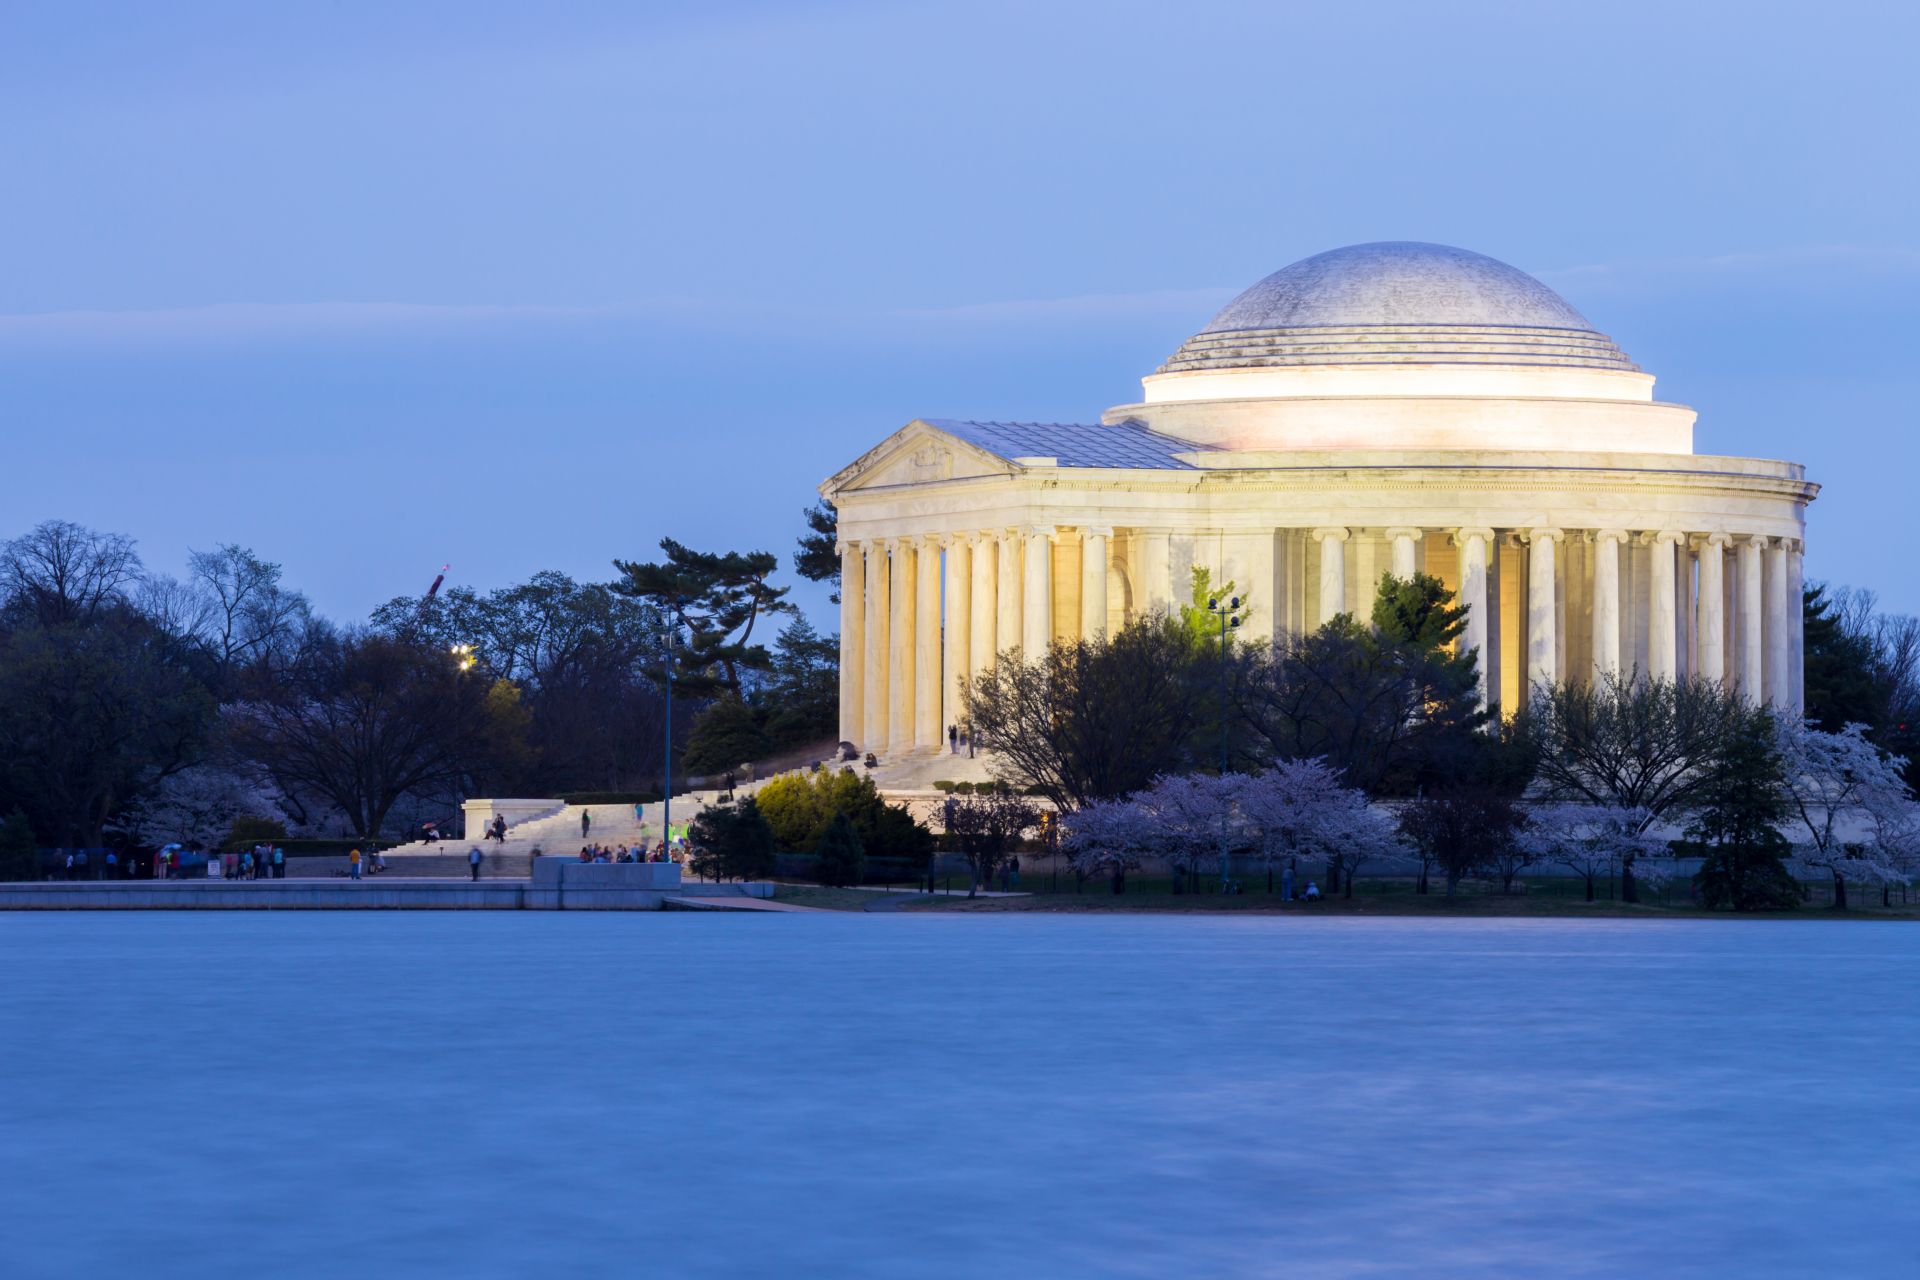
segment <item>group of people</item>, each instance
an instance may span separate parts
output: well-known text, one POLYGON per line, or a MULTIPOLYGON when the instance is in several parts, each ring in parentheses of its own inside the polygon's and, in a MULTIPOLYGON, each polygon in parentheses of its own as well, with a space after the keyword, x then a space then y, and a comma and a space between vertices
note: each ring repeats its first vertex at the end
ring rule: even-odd
POLYGON ((285 878, 285 851, 277 845, 263 843, 242 851, 238 855, 228 854, 223 857, 232 860, 232 867, 224 868, 234 879, 253 880, 261 878, 285 878))
MULTIPOLYGON (((578 862, 608 864, 612 863, 667 862, 679 862, 683 860, 683 849, 677 845, 672 846, 662 839, 649 850, 638 844, 631 846, 621 844, 610 848, 597 844, 583 845, 578 854, 578 862)), ((534 857, 541 856, 541 850, 535 849, 534 857)))

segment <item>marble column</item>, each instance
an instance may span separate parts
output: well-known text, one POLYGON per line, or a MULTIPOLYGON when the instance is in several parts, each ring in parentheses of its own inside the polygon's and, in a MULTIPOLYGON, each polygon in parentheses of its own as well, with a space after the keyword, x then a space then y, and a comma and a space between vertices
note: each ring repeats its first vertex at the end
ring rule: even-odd
POLYGON ((861 746, 865 751, 882 752, 888 744, 890 586, 889 554, 885 542, 877 540, 865 543, 865 581, 866 593, 864 614, 866 649, 863 689, 863 717, 865 729, 861 746))
POLYGON ((1006 530, 998 535, 996 650, 1003 652, 1020 646, 1022 635, 1022 546, 1020 530, 1006 530))
POLYGON ((1789 543, 1787 596, 1789 652, 1789 693, 1788 710, 1796 717, 1804 716, 1804 621, 1803 606, 1804 584, 1803 542, 1796 540, 1789 543))
POLYGON ((1738 581, 1737 586, 1740 614, 1740 628, 1737 672, 1739 692, 1750 701, 1758 703, 1764 699, 1765 670, 1763 646, 1763 552, 1768 542, 1766 537, 1750 536, 1738 543, 1737 556, 1738 581))
POLYGON ((1697 646, 1697 674, 1705 679, 1724 682, 1726 675, 1725 552, 1730 540, 1727 535, 1716 532, 1701 539, 1698 554, 1699 572, 1696 608, 1697 646))
POLYGON ((1789 637, 1788 550, 1785 539, 1773 539, 1764 554, 1765 654, 1764 686, 1767 705, 1777 709, 1786 709, 1792 701, 1789 661, 1791 646, 1789 637))
POLYGON ((1385 530, 1392 547, 1391 572, 1395 577, 1404 580, 1412 578, 1417 571, 1417 549, 1423 537, 1423 531, 1417 528, 1395 527, 1385 530))
POLYGON ((1620 551, 1629 536, 1624 530, 1602 529, 1594 533, 1593 604, 1593 633, 1592 644, 1594 676, 1597 680, 1619 675, 1622 669, 1621 654, 1621 600, 1620 551))
POLYGON ((1657 680, 1674 681, 1679 675, 1678 632, 1676 609, 1676 548, 1685 540, 1681 532, 1664 530, 1649 535, 1648 542, 1651 550, 1649 584, 1649 677, 1657 680))
POLYGON ((1346 612, 1346 585, 1344 545, 1350 534, 1346 528, 1321 528, 1313 531, 1313 536, 1320 544, 1320 562, 1319 585, 1320 613, 1319 624, 1323 626, 1337 615, 1346 612))
POLYGON ((1530 697, 1534 686, 1558 683, 1557 578, 1556 553, 1562 534, 1557 528, 1536 528, 1529 531, 1527 619, 1528 654, 1526 697, 1530 697))
POLYGON ((1103 527, 1083 528, 1081 540, 1080 638, 1090 641, 1107 630, 1108 605, 1107 587, 1109 548, 1113 530, 1103 527))
POLYGON ((997 644, 997 621, 996 572, 998 553, 993 535, 979 534, 971 537, 971 632, 968 649, 969 675, 975 678, 992 666, 997 644))
POLYGON ((944 689, 943 724, 957 725, 964 720, 964 691, 970 668, 972 582, 971 577, 971 541, 966 535, 951 535, 944 539, 945 561, 942 669, 944 689))
POLYGON ((941 547, 938 535, 929 535, 915 540, 916 564, 916 592, 914 658, 914 725, 913 742, 916 749, 937 748, 944 740, 941 688, 941 547))
POLYGON ((915 723, 914 717, 916 634, 916 558, 913 538, 890 539, 892 577, 889 620, 888 738, 889 748, 897 753, 909 750, 913 746, 915 723))
POLYGON ((859 743, 865 736, 863 713, 865 641, 864 636, 864 553, 856 543, 841 543, 839 667, 840 712, 838 733, 841 741, 859 743))
POLYGON ((1463 650, 1477 652, 1477 679, 1483 706, 1489 702, 1493 679, 1489 639, 1493 623, 1490 613, 1488 589, 1489 551, 1495 535, 1491 528, 1463 528, 1455 532, 1454 540, 1459 552, 1460 600, 1468 610, 1460 642, 1463 650))
POLYGON ((1136 592, 1144 613, 1172 614, 1171 549, 1171 535, 1169 529, 1159 528, 1140 529, 1138 536, 1141 553, 1140 580, 1136 585, 1136 592))
POLYGON ((1024 657, 1030 661, 1044 660, 1051 639, 1052 605, 1052 545, 1054 530, 1048 527, 1034 527, 1025 531, 1025 567, 1023 584, 1021 645, 1024 657))

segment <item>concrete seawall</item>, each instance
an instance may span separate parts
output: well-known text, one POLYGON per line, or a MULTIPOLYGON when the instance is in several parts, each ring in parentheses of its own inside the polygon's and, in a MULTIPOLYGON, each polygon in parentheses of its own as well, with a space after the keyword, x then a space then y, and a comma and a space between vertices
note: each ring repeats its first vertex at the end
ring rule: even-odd
POLYGON ((369 880, 149 881, 49 882, 0 883, 0 910, 661 910, 669 899, 771 898, 772 885, 762 882, 681 886, 677 867, 642 864, 631 866, 570 864, 549 876, 507 880, 397 879, 389 875, 369 880), (582 872, 646 874, 580 876, 582 872))

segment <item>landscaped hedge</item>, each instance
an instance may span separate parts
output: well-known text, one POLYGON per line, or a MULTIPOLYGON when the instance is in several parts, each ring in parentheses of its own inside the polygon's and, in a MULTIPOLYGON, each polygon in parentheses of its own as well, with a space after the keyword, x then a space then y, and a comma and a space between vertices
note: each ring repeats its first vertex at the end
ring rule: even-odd
MULTIPOLYGON (((357 847, 368 853, 377 848, 390 849, 394 847, 393 842, 369 842, 346 838, 305 838, 297 839, 272 840, 272 844, 282 849, 287 857, 345 855, 357 847)), ((224 853, 237 853, 253 847, 251 842, 243 845, 223 844, 220 851, 224 853)), ((453 843, 452 837, 442 843, 453 843)))
POLYGON ((572 805, 626 805, 659 803, 662 798, 660 794, 648 791, 640 792, 580 792, 563 795, 558 798, 561 802, 572 805))

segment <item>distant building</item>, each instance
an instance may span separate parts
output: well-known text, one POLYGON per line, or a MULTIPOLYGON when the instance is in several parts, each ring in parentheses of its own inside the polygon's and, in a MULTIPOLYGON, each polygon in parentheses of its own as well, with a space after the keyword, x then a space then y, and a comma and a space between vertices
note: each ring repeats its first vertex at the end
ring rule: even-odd
POLYGON ((824 483, 842 540, 841 736, 866 750, 899 753, 939 748, 959 714, 958 683, 1005 652, 1118 627, 1127 618, 1188 603, 1194 567, 1236 584, 1247 637, 1313 629, 1342 610, 1365 616, 1382 573, 1439 576, 1472 609, 1463 643, 1479 649, 1487 697, 1511 714, 1533 684, 1617 670, 1714 677, 1778 707, 1801 707, 1801 582, 1805 508, 1818 491, 1796 463, 1694 454, 1692 409, 1653 400, 1654 380, 1550 288, 1506 263, 1447 246, 1396 242, 1349 246, 1300 261, 1252 285, 1144 380, 1144 401, 1107 410, 1093 425, 914 420, 824 483))

